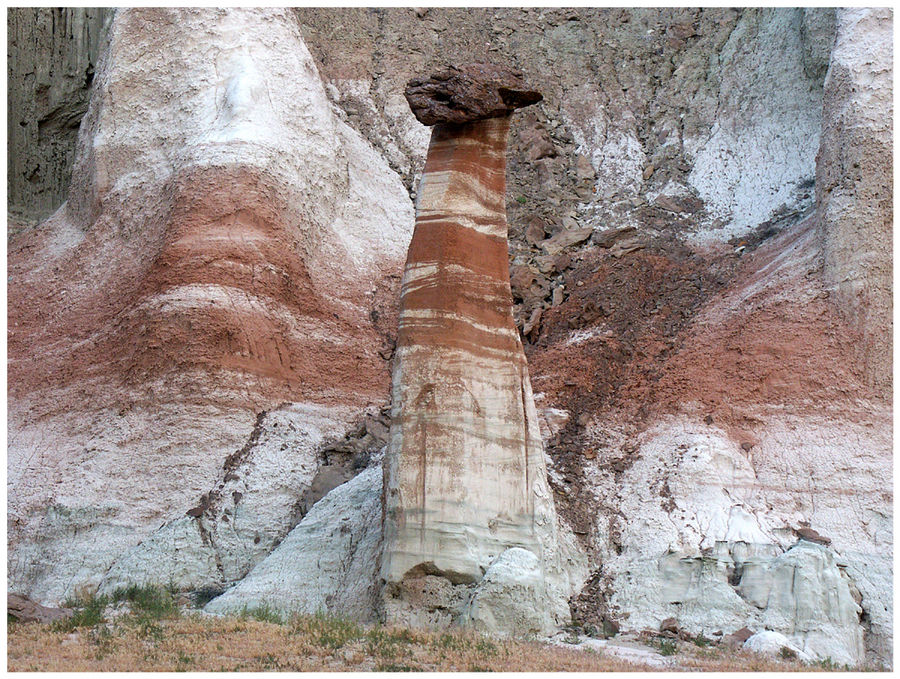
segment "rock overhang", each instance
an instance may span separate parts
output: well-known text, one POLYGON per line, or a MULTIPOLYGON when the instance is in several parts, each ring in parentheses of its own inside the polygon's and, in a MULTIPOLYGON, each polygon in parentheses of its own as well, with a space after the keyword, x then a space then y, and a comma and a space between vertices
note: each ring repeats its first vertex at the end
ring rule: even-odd
POLYGON ((470 63, 459 67, 450 66, 425 78, 414 78, 409 81, 404 94, 416 118, 425 125, 448 124, 461 124, 510 115, 514 110, 538 103, 543 99, 542 94, 526 85, 522 72, 510 67, 487 63, 470 63))

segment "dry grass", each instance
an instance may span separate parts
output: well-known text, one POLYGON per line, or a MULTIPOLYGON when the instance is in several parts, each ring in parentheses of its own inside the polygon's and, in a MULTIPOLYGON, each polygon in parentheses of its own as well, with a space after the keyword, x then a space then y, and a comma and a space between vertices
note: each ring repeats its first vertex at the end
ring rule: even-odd
MULTIPOLYGON (((13 671, 457 671, 637 671, 656 668, 624 662, 601 652, 561 648, 535 642, 498 642, 467 632, 440 633, 378 627, 359 627, 350 623, 303 618, 286 625, 249 619, 190 616, 143 626, 131 617, 122 617, 114 623, 68 632, 37 624, 11 625, 8 640, 8 670, 13 671)), ((677 669, 713 671, 778 671, 812 669, 795 662, 782 662, 741 654, 726 654, 713 648, 677 654, 677 669)))
MULTIPOLYGON (((651 671, 657 668, 626 662, 601 651, 564 648, 537 642, 492 640, 469 631, 438 632, 357 624, 349 621, 319 616, 302 616, 283 623, 271 611, 255 610, 238 617, 223 618, 160 612, 155 616, 137 606, 132 612, 77 628, 62 625, 10 624, 8 638, 8 671, 488 671, 651 671)), ((795 661, 782 661, 680 643, 672 669, 700 671, 761 671, 822 670, 821 666, 807 667, 795 661)))

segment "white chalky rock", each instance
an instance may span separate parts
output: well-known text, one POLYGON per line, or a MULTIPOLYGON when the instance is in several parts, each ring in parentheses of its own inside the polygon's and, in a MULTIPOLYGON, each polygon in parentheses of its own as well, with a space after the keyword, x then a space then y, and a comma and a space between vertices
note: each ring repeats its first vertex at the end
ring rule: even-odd
POLYGON ((801 660, 809 661, 811 659, 808 655, 798 648, 786 637, 782 634, 774 631, 766 630, 757 633, 748 638, 743 645, 744 649, 752 652, 777 657, 789 657, 791 656, 782 649, 785 649, 801 660))
POLYGON ((569 613, 561 607, 564 601, 549 595, 547 586, 538 557, 531 552, 521 548, 512 548, 503 552, 497 560, 492 564, 476 587, 471 601, 464 613, 464 619, 483 633, 510 636, 550 635, 567 621, 569 613))
POLYGON ((377 561, 381 538, 381 487, 382 471, 380 465, 365 470, 321 499, 273 552, 253 569, 241 582, 207 604, 204 611, 217 614, 235 613, 243 610, 266 606, 283 614, 326 612, 359 620, 371 620, 375 614, 377 561))

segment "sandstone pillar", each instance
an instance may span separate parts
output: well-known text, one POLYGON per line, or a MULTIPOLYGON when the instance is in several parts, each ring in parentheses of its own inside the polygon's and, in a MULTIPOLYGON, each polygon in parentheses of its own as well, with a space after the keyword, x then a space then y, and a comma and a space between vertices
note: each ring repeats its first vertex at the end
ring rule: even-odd
POLYGON ((454 584, 476 583, 505 550, 520 546, 542 559, 555 535, 555 513, 548 489, 542 446, 524 352, 511 312, 505 197, 506 148, 510 114, 515 108, 540 101, 540 94, 526 91, 515 73, 482 64, 438 74, 428 81, 411 81, 406 96, 420 121, 434 126, 418 200, 416 222, 402 283, 398 341, 393 378, 393 423, 385 470, 385 544, 381 572, 389 588, 410 577, 440 575, 454 584))

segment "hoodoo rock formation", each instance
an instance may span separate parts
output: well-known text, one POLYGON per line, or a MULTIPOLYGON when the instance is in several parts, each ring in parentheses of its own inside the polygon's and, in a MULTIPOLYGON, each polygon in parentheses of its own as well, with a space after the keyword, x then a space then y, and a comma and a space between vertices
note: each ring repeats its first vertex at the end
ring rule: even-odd
MULTIPOLYGON (((418 602, 416 614, 407 612, 409 582, 440 575, 453 585, 477 583, 510 547, 530 551, 544 569, 557 557, 555 509, 547 481, 541 437, 523 348, 512 316, 505 203, 506 150, 511 111, 540 100, 540 95, 524 88, 519 74, 495 66, 476 64, 411 81, 405 95, 419 121, 434 125, 417 204, 416 224, 402 281, 399 329, 393 378, 391 441, 385 464, 385 506, 383 572, 388 618, 420 617, 423 602, 418 602)), ((436 616, 430 622, 446 622, 446 616, 436 616)), ((436 606, 435 602, 424 602, 426 610, 436 606)))

